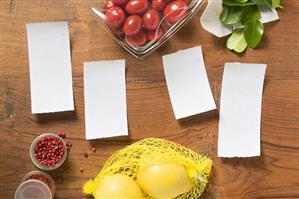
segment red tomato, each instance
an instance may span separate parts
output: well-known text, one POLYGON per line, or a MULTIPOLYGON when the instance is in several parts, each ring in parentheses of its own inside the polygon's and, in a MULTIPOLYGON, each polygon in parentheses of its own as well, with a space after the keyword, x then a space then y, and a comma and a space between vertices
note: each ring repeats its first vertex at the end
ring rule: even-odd
POLYGON ((149 10, 143 15, 143 25, 146 29, 151 30, 153 30, 157 28, 160 22, 160 17, 157 11, 153 9, 149 10))
POLYGON ((107 12, 110 8, 114 6, 113 2, 111 0, 107 2, 106 2, 103 7, 103 12, 107 12))
POLYGON ((166 6, 168 2, 168 0, 153 0, 152 3, 152 7, 158 11, 161 11, 162 12, 166 6))
POLYGON ((148 6, 148 1, 146 0, 130 0, 127 4, 125 8, 126 11, 130 14, 141 14, 145 12, 147 10, 148 6))
POLYGON ((125 22, 123 26, 123 31, 126 35, 131 36, 135 35, 140 32, 140 31, 142 27, 142 18, 140 16, 136 15, 132 15, 128 17, 125 22))
POLYGON ((180 0, 176 0, 168 4, 164 10, 164 16, 167 22, 171 24, 175 24, 178 21, 183 17, 184 17, 187 12, 188 12, 188 8, 186 3, 184 1, 180 0))
POLYGON ((147 40, 150 41, 156 41, 158 40, 164 35, 165 31, 164 27, 161 24, 158 29, 159 30, 148 30, 146 34, 147 40))
POLYGON ((112 0, 113 4, 118 6, 122 6, 126 5, 129 0, 112 0))
POLYGON ((139 47, 144 46, 147 41, 145 33, 142 29, 139 33, 133 36, 126 36, 125 39, 126 43, 127 43, 132 46, 137 47, 139 47))
POLYGON ((124 22, 125 20, 125 14, 123 10, 119 7, 115 6, 113 6, 106 12, 106 16, 107 24, 111 27, 115 29, 119 28, 124 22))

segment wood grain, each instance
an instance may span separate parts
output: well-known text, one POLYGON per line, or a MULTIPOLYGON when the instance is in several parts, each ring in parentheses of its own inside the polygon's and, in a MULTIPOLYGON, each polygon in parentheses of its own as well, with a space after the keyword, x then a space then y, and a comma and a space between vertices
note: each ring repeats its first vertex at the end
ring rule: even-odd
POLYGON ((202 198, 209 199, 248 199, 299 198, 299 48, 299 0, 286 0, 282 2, 284 9, 279 11, 280 21, 266 25, 266 33, 261 45, 255 50, 250 49, 242 55, 236 55, 225 48, 226 38, 218 39, 205 31, 200 27, 199 19, 206 3, 192 20, 163 46, 150 56, 142 60, 136 60, 115 43, 99 25, 89 11, 89 6, 98 1, 68 0, 0 0, 0 56, 0 131, 1 135, 0 142, 0 198, 7 199, 13 198, 13 194, 21 179, 28 172, 35 169, 29 158, 29 146, 35 137, 45 131, 63 131, 67 133, 67 140, 72 142, 73 146, 66 165, 68 171, 51 173, 55 179, 61 175, 64 181, 57 185, 56 199, 69 198, 77 199, 86 198, 81 192, 82 183, 96 175, 109 156, 118 149, 145 137, 160 137, 180 143, 198 152, 208 154, 214 162, 210 183, 202 198), (261 132, 262 156, 256 158, 222 159, 217 157, 218 115, 201 115, 192 117, 179 122, 175 120, 168 94, 163 73, 161 55, 202 44, 208 74, 214 97, 219 108, 221 82, 224 63, 233 61, 268 64, 264 89, 262 109, 262 127, 261 132), (32 115, 30 111, 30 99, 27 42, 25 28, 25 22, 57 21, 66 20, 70 23, 70 32, 73 70, 73 82, 76 111, 72 112, 38 115, 32 115), (88 60, 119 59, 126 59, 127 72, 127 94, 129 129, 130 133, 129 139, 107 139, 88 142, 84 140, 84 119, 82 63, 88 60), (96 154, 90 150, 93 146, 97 148, 96 154), (88 158, 83 157, 85 152, 89 154, 88 158), (80 174, 80 168, 85 170, 80 174))

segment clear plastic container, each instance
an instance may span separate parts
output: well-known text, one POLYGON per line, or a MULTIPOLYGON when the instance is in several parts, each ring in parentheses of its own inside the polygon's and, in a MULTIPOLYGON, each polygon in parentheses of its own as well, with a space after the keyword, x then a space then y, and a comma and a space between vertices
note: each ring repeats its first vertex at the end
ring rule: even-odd
MULTIPOLYGON (((139 35, 145 35, 146 40, 145 44, 136 44, 136 38, 132 43, 132 37, 137 37, 136 34, 133 36, 129 36, 125 33, 124 28, 124 24, 126 24, 126 21, 131 14, 129 14, 126 7, 128 3, 122 6, 117 5, 113 4, 113 5, 121 8, 125 14, 125 19, 121 26, 114 29, 109 21, 110 17, 106 15, 109 9, 104 7, 108 0, 103 0, 98 3, 91 6, 92 13, 96 16, 97 20, 101 23, 104 28, 114 40, 135 57, 140 59, 147 56, 159 47, 165 42, 173 35, 186 23, 187 23, 200 7, 202 3, 202 0, 159 0, 161 1, 165 1, 166 6, 162 10, 158 10, 153 7, 153 0, 147 0, 148 4, 147 10, 154 10, 158 12, 160 20, 159 21, 159 25, 153 30, 147 29, 144 24, 143 18, 146 11, 141 14, 132 14, 135 15, 139 15, 142 20, 142 27, 140 31, 145 33, 139 35), (177 5, 173 5, 178 1, 182 4, 181 1, 185 2, 185 6, 178 7, 177 5), (174 22, 169 20, 171 15, 175 15, 178 16, 174 22), (172 6, 168 6, 171 2, 172 6), (172 7, 172 9, 166 9, 168 8, 172 7), (186 10, 188 12, 182 12, 186 10), (170 12, 166 12, 166 10, 170 12)), ((126 0, 111 0, 114 1, 128 1, 126 0)), ((137 36, 140 38, 144 38, 144 36, 137 36)), ((144 41, 141 39, 137 41, 144 41)), ((135 1, 137 0, 130 0, 135 1)))
POLYGON ((54 198, 56 190, 56 186, 54 181, 52 177, 48 174, 42 171, 39 171, 35 170, 37 171, 32 171, 28 173, 23 177, 22 182, 24 182, 30 180, 38 180, 46 184, 48 188, 49 188, 53 197, 54 198))
POLYGON ((38 180, 28 180, 23 182, 18 186, 18 187, 15 193, 14 199, 52 199, 53 197, 53 196, 48 186, 44 183, 38 180))
POLYGON ((35 138, 32 143, 30 149, 30 157, 34 165, 40 169, 43 170, 47 171, 54 170, 60 167, 65 161, 67 157, 67 153, 68 153, 66 144, 64 140, 59 136, 53 133, 45 133, 35 138), (46 166, 40 163, 35 156, 35 147, 36 145, 40 140, 44 138, 45 137, 53 137, 59 139, 63 144, 64 153, 62 159, 54 166, 46 166))

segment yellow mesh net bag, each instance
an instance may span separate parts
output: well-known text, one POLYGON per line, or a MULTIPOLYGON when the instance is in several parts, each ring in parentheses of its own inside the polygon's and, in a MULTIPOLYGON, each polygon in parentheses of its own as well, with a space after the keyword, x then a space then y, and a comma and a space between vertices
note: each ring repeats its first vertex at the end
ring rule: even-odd
MULTIPOLYGON (((179 144, 162 139, 156 138, 146 138, 128 146, 116 152, 109 158, 100 172, 94 179, 87 182, 83 187, 83 193, 88 194, 95 195, 95 191, 103 177, 107 175, 118 174, 123 174, 130 177, 135 181, 137 172, 139 165, 148 166, 155 164, 172 163, 181 165, 185 167, 192 182, 192 187, 189 192, 180 195, 175 199, 198 199, 204 190, 207 183, 212 164, 212 160, 189 149, 179 144)), ((145 199, 151 199, 153 198, 143 192, 145 199)))

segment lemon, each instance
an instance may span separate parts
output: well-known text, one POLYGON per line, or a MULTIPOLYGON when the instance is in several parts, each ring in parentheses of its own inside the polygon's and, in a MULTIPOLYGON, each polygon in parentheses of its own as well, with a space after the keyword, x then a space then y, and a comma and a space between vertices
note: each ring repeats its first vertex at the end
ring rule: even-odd
POLYGON ((143 199, 143 196, 142 192, 134 180, 133 180, 129 177, 125 175, 119 174, 115 174, 113 175, 105 176, 101 181, 96 191, 95 195, 95 199, 143 199))
POLYGON ((169 163, 167 164, 158 164, 149 166, 144 168, 142 167, 139 168, 137 174, 137 182, 144 192, 145 192, 156 199, 169 199, 174 198, 179 195, 189 191, 192 187, 188 174, 186 170, 183 166, 176 164, 169 163))

